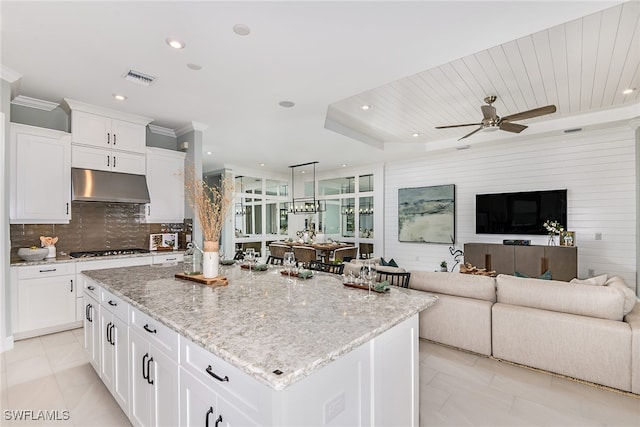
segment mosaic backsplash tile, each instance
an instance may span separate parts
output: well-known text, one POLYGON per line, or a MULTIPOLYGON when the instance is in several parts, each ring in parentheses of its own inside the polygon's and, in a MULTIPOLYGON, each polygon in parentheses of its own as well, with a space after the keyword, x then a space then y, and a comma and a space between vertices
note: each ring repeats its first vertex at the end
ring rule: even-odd
POLYGON ((128 248, 149 248, 149 235, 153 233, 170 232, 180 232, 180 243, 184 242, 183 230, 185 226, 181 223, 176 224, 144 223, 144 205, 117 203, 85 202, 72 202, 72 218, 69 224, 11 224, 10 229, 10 236, 12 245, 11 256, 15 256, 19 247, 40 246, 39 236, 56 236, 60 239, 56 245, 58 253, 64 252, 117 249, 128 248))

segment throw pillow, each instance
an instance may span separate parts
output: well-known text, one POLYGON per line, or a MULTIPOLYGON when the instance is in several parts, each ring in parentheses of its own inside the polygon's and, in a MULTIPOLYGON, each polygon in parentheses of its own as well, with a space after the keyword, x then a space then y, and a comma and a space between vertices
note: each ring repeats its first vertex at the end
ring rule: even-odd
POLYGON ((398 265, 393 258, 388 261, 385 261, 385 259, 381 257, 380 260, 380 265, 384 266, 397 267, 398 267, 398 265))
POLYGON ((606 281, 605 286, 609 286, 618 289, 623 293, 624 297, 624 302, 623 315, 627 315, 630 311, 631 312, 636 303, 636 297, 635 293, 632 289, 628 287, 622 278, 617 276, 615 276, 606 281))
POLYGON ((605 274, 601 275, 585 279, 579 279, 575 278, 570 281, 570 283, 589 285, 598 286, 604 286, 607 281, 607 276, 608 275, 605 274))
MULTIPOLYGON (((552 278, 552 275, 549 269, 542 274, 543 275, 538 276, 538 279, 549 280, 553 279, 552 278)), ((531 278, 531 277, 527 275, 516 271, 514 274, 515 277, 526 278, 531 278)))

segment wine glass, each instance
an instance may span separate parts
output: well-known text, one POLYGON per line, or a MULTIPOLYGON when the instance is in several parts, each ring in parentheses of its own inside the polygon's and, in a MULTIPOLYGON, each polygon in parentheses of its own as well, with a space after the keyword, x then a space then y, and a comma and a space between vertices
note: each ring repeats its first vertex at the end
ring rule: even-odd
POLYGON ((290 281, 291 279, 291 272, 295 264, 295 257, 294 252, 285 252, 284 255, 283 259, 283 263, 288 272, 289 278, 290 281))
POLYGON ((255 260, 255 250, 252 248, 247 248, 245 252, 245 259, 248 263, 249 269, 250 272, 253 261, 255 260))
POLYGON ((368 300, 376 299, 375 295, 371 294, 372 283, 376 276, 376 271, 372 262, 368 261, 370 262, 365 262, 362 272, 364 277, 368 284, 368 294, 364 298, 368 300))

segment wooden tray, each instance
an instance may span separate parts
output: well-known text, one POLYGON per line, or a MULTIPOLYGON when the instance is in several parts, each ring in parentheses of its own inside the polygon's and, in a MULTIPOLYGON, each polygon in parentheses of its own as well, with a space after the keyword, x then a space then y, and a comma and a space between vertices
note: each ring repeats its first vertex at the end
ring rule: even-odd
MULTIPOLYGON (((289 274, 289 273, 283 270, 280 272, 283 276, 287 276, 288 278, 289 274)), ((293 277, 298 277, 303 278, 301 277, 300 277, 298 273, 293 273, 289 276, 293 277)), ((314 276, 312 273, 310 276, 306 277, 306 279, 310 279, 314 277, 314 276)))
POLYGON ((204 278, 203 274, 197 275, 187 275, 183 273, 176 273, 175 277, 180 279, 185 280, 191 281, 208 285, 220 286, 224 286, 228 285, 228 281, 226 277, 222 276, 218 276, 213 278, 204 278))
MULTIPOLYGON (((343 283, 344 286, 355 288, 359 289, 368 290, 368 285, 364 284, 348 283, 343 283)), ((385 291, 376 290, 376 289, 372 287, 371 290, 373 292, 381 293, 385 293, 385 291)))
MULTIPOLYGON (((250 270, 254 272, 267 272, 269 269, 256 270, 254 265, 250 270)), ((249 265, 241 264, 241 268, 249 270, 249 265)))

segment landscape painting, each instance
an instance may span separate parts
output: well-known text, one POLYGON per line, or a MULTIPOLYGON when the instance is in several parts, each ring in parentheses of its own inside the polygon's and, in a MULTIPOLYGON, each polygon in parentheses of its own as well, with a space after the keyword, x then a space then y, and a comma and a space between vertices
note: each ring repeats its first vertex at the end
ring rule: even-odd
POLYGON ((406 242, 441 243, 450 244, 455 238, 455 185, 442 185, 438 186, 399 189, 398 198, 399 241, 406 242))

